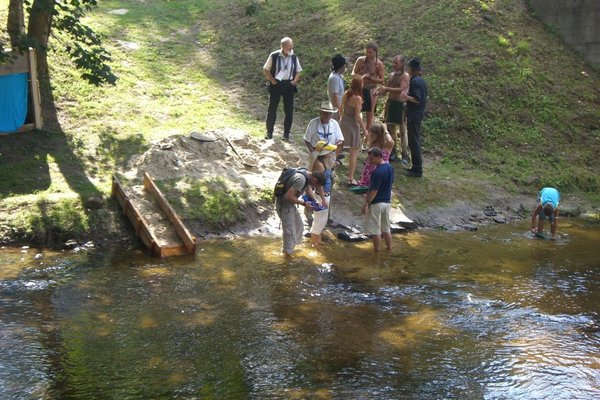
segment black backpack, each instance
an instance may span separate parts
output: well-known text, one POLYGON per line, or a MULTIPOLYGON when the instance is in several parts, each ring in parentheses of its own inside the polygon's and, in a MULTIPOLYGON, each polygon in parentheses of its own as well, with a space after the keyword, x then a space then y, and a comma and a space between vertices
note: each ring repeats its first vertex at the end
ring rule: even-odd
POLYGON ((291 177, 297 172, 301 173, 305 176, 306 180, 301 192, 305 190, 309 183, 309 179, 308 177, 306 168, 289 168, 285 167, 282 171, 278 179, 273 192, 274 196, 277 197, 283 196, 289 189, 289 185, 288 184, 291 177))

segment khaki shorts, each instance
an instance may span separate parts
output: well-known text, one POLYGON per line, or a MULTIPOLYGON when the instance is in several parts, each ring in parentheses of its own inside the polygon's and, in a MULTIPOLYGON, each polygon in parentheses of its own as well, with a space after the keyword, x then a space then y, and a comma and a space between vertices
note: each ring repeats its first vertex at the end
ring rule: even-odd
MULTIPOLYGON (((313 223, 311 227, 310 233, 313 234, 320 235, 324 229, 327 223, 329 213, 329 209, 324 209, 324 210, 313 212, 313 223)), ((330 202, 330 194, 324 197, 328 206, 329 206, 330 202)), ((316 197, 320 200, 320 196, 316 197)))
POLYGON ((369 206, 366 214, 365 214, 363 222, 365 235, 369 236, 378 235, 391 232, 390 223, 390 215, 391 207, 390 203, 376 203, 369 206))

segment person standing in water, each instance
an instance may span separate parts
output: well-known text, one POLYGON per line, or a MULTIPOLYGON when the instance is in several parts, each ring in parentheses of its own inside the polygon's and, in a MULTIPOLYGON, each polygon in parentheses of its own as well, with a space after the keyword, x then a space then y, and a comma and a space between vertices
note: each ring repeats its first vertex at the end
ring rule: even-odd
POLYGON ((303 238, 303 220, 296 206, 310 207, 312 202, 320 203, 325 207, 327 205, 322 188, 326 181, 324 172, 313 172, 302 169, 295 169, 283 184, 283 187, 280 194, 276 194, 275 199, 275 209, 281 221, 282 235, 283 244, 282 251, 286 256, 290 256, 293 252, 296 245, 301 243, 303 238), (299 198, 305 191, 311 202, 299 198), (314 187, 321 198, 321 202, 319 202, 312 188, 314 187))
POLYGON ((361 212, 364 217, 364 226, 365 234, 372 238, 374 252, 380 251, 381 239, 383 237, 388 251, 391 251, 392 241, 390 221, 391 203, 391 194, 394 177, 394 171, 390 164, 383 161, 382 149, 373 146, 368 152, 368 159, 371 164, 377 165, 371 177, 371 181, 369 189, 365 196, 365 201, 361 212))

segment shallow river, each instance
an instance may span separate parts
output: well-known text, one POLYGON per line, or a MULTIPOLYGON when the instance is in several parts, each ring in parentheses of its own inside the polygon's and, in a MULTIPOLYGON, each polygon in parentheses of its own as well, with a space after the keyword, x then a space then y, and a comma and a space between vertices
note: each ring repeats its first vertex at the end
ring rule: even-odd
POLYGON ((11 250, 0 250, 0 399, 559 399, 600 399, 600 224, 576 219, 561 219, 559 241, 535 240, 526 233, 527 223, 489 227, 475 232, 416 232, 394 236, 394 253, 374 256, 369 243, 355 244, 333 241, 317 253, 306 247, 290 262, 279 256, 280 241, 270 237, 203 243, 197 258, 152 259, 141 252, 74 254, 11 250))

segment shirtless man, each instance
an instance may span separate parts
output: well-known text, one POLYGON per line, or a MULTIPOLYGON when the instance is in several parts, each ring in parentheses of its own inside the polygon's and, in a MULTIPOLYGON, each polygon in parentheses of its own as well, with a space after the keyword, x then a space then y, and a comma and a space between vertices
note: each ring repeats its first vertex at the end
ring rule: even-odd
POLYGON ((361 111, 366 112, 366 130, 368 131, 373 121, 377 98, 376 86, 384 83, 384 64, 378 57, 378 45, 374 42, 369 42, 365 48, 365 55, 358 58, 355 63, 353 68, 352 75, 358 75, 362 77, 364 82, 363 91, 363 103, 361 111))
MULTIPOLYGON (((404 103, 401 99, 401 93, 406 93, 409 87, 410 77, 404 68, 405 60, 403 55, 399 54, 393 58, 393 71, 389 76, 387 86, 382 86, 377 90, 378 94, 389 93, 385 111, 387 129, 392 136, 394 143, 400 143, 400 147, 403 165, 408 165, 409 161, 408 156, 408 144, 405 107, 404 103), (398 134, 401 138, 398 142, 398 134)), ((390 161, 395 161, 397 157, 395 145, 390 157, 390 161)))

